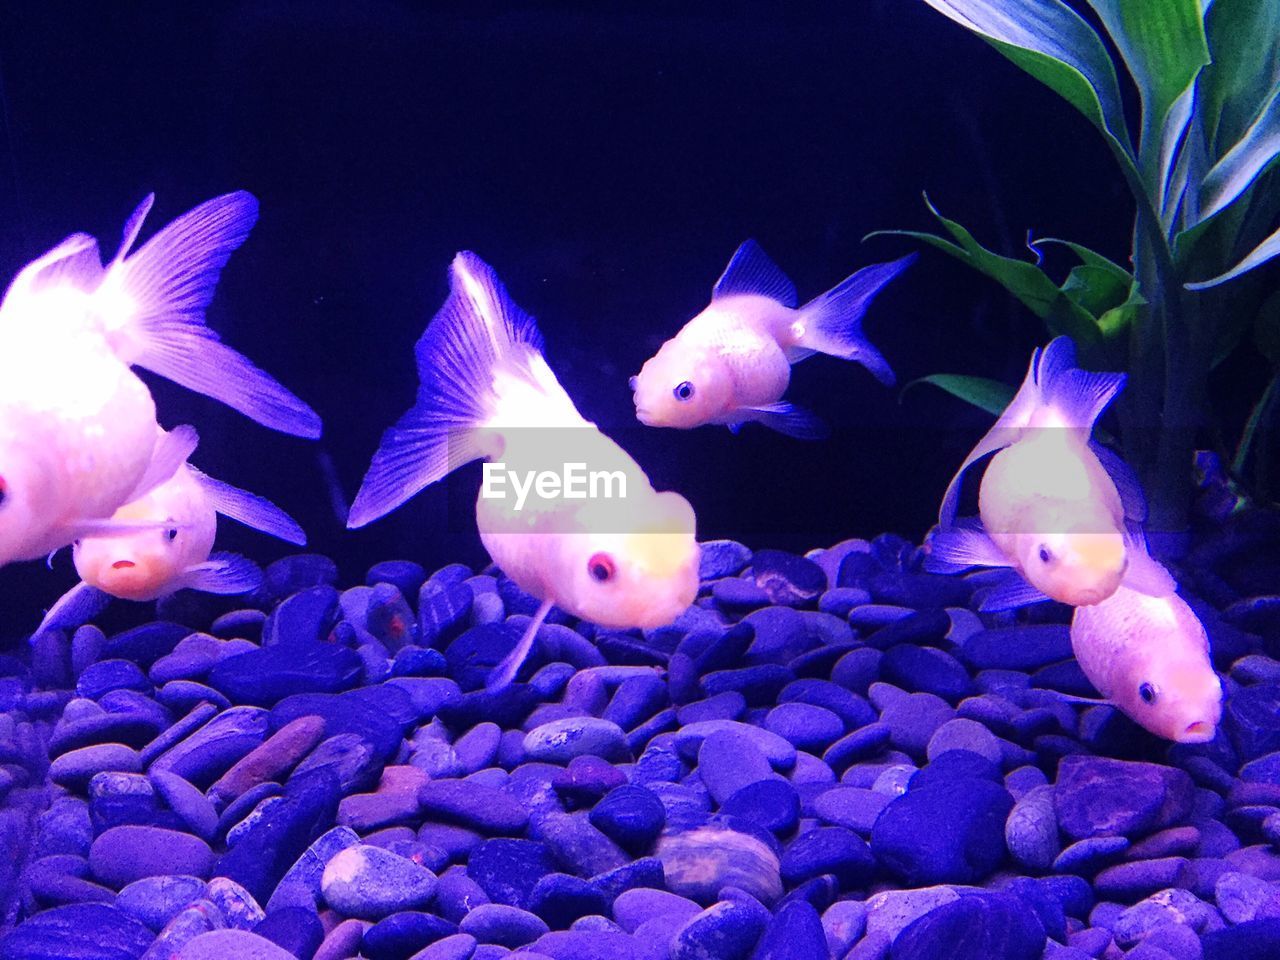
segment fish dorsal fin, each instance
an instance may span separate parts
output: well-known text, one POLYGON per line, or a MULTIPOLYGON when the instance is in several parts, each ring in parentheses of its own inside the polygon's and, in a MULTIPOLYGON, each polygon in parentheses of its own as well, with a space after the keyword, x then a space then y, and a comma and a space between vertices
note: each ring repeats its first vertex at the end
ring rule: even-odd
POLYGON ((180 425, 166 432, 157 440, 152 452, 152 456, 145 473, 129 496, 127 502, 132 502, 139 499, 173 477, 176 472, 195 450, 199 442, 199 435, 192 425, 180 425))
POLYGON ((77 233, 68 237, 55 247, 25 267, 12 282, 5 297, 6 303, 11 295, 16 300, 52 289, 60 285, 91 293, 102 280, 103 271, 97 241, 87 234, 77 233))
POLYGON ((790 308, 796 308, 798 300, 794 285, 781 269, 774 263, 752 238, 740 245, 714 287, 712 301, 735 295, 754 295, 768 297, 790 308))
POLYGON ((237 554, 219 552, 210 555, 209 560, 186 568, 170 585, 171 590, 190 589, 213 594, 232 595, 247 593, 256 589, 262 584, 262 573, 257 564, 237 554))
POLYGON ((1098 417, 1124 386, 1125 374, 1084 371, 1075 366, 1075 350, 1073 342, 1067 337, 1059 336, 1043 349, 1036 372, 1036 380, 1042 403, 1055 409, 1063 418, 1068 426, 1091 431, 1098 417))
POLYGON ((304 546, 307 541, 306 534, 293 518, 267 499, 204 474, 192 468, 198 483, 216 512, 255 529, 299 546, 304 546))
POLYGON ((969 453, 949 483, 939 510, 939 527, 945 530, 951 527, 955 522, 963 476, 968 468, 983 458, 1004 448, 1018 440, 1041 401, 1038 377, 1042 356, 1050 348, 1037 348, 1033 353, 1026 376, 1012 400, 994 424, 969 453))
POLYGON ((115 258, 115 263, 123 260, 135 243, 143 223, 155 200, 155 193, 150 193, 142 201, 130 216, 123 229, 121 243, 115 258))

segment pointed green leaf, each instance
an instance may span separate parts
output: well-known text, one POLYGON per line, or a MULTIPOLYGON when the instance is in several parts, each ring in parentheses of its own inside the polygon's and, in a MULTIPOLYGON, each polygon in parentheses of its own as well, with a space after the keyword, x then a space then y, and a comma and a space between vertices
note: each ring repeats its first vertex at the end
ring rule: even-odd
POLYGON ((1132 147, 1125 122, 1115 67, 1100 37, 1081 17, 1059 0, 925 0, 932 8, 988 40, 1011 61, 1062 96, 1090 120, 1110 140, 1112 149, 1133 163, 1132 147))
POLYGON ((1244 429, 1231 465, 1231 472, 1239 477, 1243 472, 1268 408, 1272 407, 1278 394, 1280 394, 1280 374, 1273 376, 1264 392, 1252 409, 1244 429))
POLYGON ((1130 288, 1128 295, 1124 302, 1104 312, 1099 318, 1098 322, 1104 338, 1108 340, 1115 340, 1125 333, 1136 318, 1140 309, 1148 304, 1141 294, 1138 286, 1135 282, 1130 288))
POLYGON ((1234 202, 1280 154, 1280 81, 1262 105, 1244 135, 1206 175, 1201 188, 1201 218, 1207 219, 1234 202))
POLYGON ((1210 59, 1199 0, 1087 0, 1099 16, 1120 53, 1139 91, 1143 113, 1143 131, 1140 155, 1145 156, 1160 147, 1155 141, 1171 107, 1186 90, 1198 71, 1210 59))
POLYGON ((1239 141, 1277 79, 1276 70, 1280 60, 1280 0, 1216 0, 1206 12, 1205 23, 1212 64, 1205 68, 1200 109, 1212 160, 1218 160, 1229 147, 1239 141))
POLYGON ((1180 211, 1189 180, 1190 162, 1193 151, 1188 145, 1188 138, 1193 135, 1193 120, 1198 99, 1199 77, 1198 72, 1180 96, 1171 105, 1164 120, 1157 164, 1156 198, 1162 226, 1169 237, 1180 211))
POLYGON ((952 395, 998 417, 1012 400, 1017 388, 997 380, 973 376, 950 374, 935 374, 912 381, 903 387, 900 398, 912 387, 922 383, 932 384, 952 395))
POLYGON ((1186 288, 1192 290, 1202 290, 1224 283, 1252 270, 1280 254, 1280 228, 1268 237, 1233 268, 1218 276, 1208 280, 1184 284, 1186 288))
POLYGON ((979 244, 963 226, 942 216, 926 197, 925 201, 930 211, 953 238, 954 242, 928 233, 905 231, 881 231, 870 235, 886 234, 911 237, 927 243, 959 259, 994 279, 1044 321, 1052 334, 1071 336, 1081 350, 1086 351, 1101 343, 1101 335, 1094 316, 1082 308, 1061 290, 1046 273, 1033 263, 996 254, 979 244))

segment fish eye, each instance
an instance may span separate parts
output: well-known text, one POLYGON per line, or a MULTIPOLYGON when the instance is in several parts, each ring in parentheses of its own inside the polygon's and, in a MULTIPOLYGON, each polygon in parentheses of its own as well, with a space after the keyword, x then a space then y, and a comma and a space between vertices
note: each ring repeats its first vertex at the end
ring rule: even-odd
POLYGON ((1050 551, 1048 547, 1042 544, 1039 548, 1038 553, 1039 559, 1041 563, 1047 565, 1053 562, 1054 558, 1054 554, 1050 551))
POLYGON ((605 553, 596 553, 588 560, 588 571, 594 581, 603 583, 611 581, 616 573, 616 567, 612 557, 605 553))
POLYGON ((673 394, 677 400, 684 401, 690 400, 695 395, 695 388, 691 381, 683 381, 674 388, 673 394))
POLYGON ((0 507, 4 506, 7 500, 8 489, 7 484, 3 477, 0 477, 0 507))
POLYGON ((638 376, 631 376, 628 381, 629 387, 633 393, 637 389, 638 383, 638 376))
POLYGON ((1154 685, 1149 682, 1143 682, 1139 688, 1139 694, 1144 703, 1150 705, 1155 703, 1158 698, 1158 692, 1154 685))
POLYGON ((172 542, 176 540, 179 530, 175 527, 166 529, 165 535, 168 541, 172 542))

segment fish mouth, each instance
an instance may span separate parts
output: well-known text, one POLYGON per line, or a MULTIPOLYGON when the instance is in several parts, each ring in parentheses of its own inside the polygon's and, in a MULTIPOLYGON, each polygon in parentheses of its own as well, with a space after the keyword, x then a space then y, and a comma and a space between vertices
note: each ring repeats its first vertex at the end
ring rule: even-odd
POLYGON ((136 566, 135 562, 128 560, 119 560, 112 563, 111 568, 114 570, 126 570, 134 568, 136 566))
POLYGON ((653 425, 651 412, 645 408, 641 407, 636 407, 636 413, 637 419, 645 425, 653 425))
POLYGON ((1185 730, 1182 738, 1183 742, 1205 742, 1213 738, 1214 730, 1214 725, 1205 720, 1198 720, 1188 725, 1185 730))

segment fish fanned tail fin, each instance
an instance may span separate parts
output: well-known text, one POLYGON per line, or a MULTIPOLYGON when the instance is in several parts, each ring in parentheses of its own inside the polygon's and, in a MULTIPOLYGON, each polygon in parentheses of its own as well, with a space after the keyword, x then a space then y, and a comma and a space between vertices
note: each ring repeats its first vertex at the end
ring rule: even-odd
POLYGON ((539 360, 544 342, 533 318, 514 303, 492 269, 473 253, 459 252, 450 267, 450 294, 415 346, 420 383, 415 405, 385 432, 348 515, 347 526, 354 529, 381 517, 456 468, 484 454, 475 430, 492 420, 496 403, 495 372, 514 373, 540 391, 549 386, 538 378, 538 369, 551 376, 539 360))
MULTIPOLYGON (((232 252, 243 243, 257 218, 258 203, 251 194, 241 191, 209 200, 164 227, 136 252, 115 264, 96 296, 120 358, 222 402, 270 428, 300 437, 317 438, 322 429, 316 412, 244 356, 221 342, 217 334, 205 325, 204 312, 212 298, 221 272, 232 252)), ((150 206, 145 200, 127 224, 122 251, 131 245, 150 206)))
POLYGON ((712 301, 735 295, 751 295, 764 296, 774 300, 789 308, 794 308, 799 300, 793 283, 786 275, 767 255, 754 239, 749 239, 740 245, 713 288, 712 301))
POLYGON ((814 351, 858 362, 882 383, 891 387, 897 380, 886 359, 866 338, 862 330, 862 319, 873 298, 893 279, 905 270, 917 258, 914 253, 895 261, 872 265, 858 271, 833 288, 802 307, 800 322, 804 329, 796 345, 803 350, 814 351))
POLYGON ((1074 344, 1067 336, 1058 336, 1042 350, 1036 370, 1036 380, 1042 402, 1053 407, 1065 417, 1068 426, 1091 431, 1099 416, 1125 385, 1126 374, 1086 371, 1076 367, 1076 354, 1074 344))

